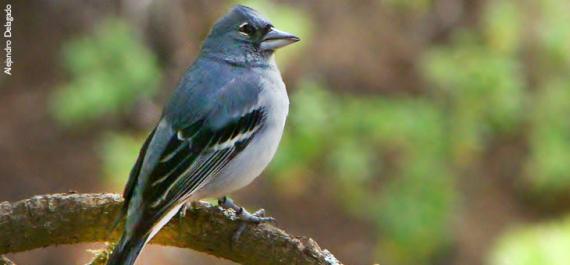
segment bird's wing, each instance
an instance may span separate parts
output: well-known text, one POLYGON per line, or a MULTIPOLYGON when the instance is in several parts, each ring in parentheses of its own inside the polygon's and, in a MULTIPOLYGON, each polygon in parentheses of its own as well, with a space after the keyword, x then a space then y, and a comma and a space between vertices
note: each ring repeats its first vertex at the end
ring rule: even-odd
POLYGON ((265 111, 263 107, 257 107, 228 122, 223 127, 215 128, 203 120, 197 121, 188 127, 177 131, 176 135, 171 137, 167 146, 153 172, 149 180, 143 196, 145 201, 150 203, 150 207, 162 212, 161 208, 167 209, 178 202, 184 200, 212 177, 219 173, 231 160, 247 146, 261 128, 265 117, 265 111))
POLYGON ((258 95, 255 91, 257 83, 239 76, 214 93, 208 94, 210 104, 202 104, 192 103, 196 100, 203 100, 204 94, 197 93, 186 99, 187 104, 202 107, 190 113, 179 113, 166 111, 164 116, 145 144, 136 163, 124 193, 126 204, 124 212, 128 215, 134 214, 138 216, 138 221, 132 220, 126 223, 144 223, 152 225, 174 206, 184 200, 222 170, 229 162, 247 146, 263 126, 267 109, 259 105, 258 95))

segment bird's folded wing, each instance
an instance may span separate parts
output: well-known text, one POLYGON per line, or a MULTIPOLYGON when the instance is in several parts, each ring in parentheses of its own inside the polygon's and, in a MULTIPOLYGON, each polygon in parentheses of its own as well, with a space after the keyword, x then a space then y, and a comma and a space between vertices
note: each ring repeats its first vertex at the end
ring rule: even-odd
MULTIPOLYGON (((211 126, 206 118, 199 120, 184 128, 173 130, 156 164, 145 178, 146 180, 141 187, 137 187, 144 203, 142 207, 144 218, 150 221, 157 219, 173 206, 185 200, 195 191, 208 182, 211 177, 215 176, 238 154, 248 145, 262 127, 265 117, 264 107, 256 107, 242 114, 229 119, 221 126, 211 126)), ((161 133, 157 132, 155 136, 161 133)))
POLYGON ((172 137, 148 185, 152 200, 151 207, 171 206, 169 204, 184 200, 208 181, 210 177, 217 175, 233 158, 247 146, 262 126, 265 114, 264 109, 260 107, 252 110, 236 119, 232 120, 220 128, 213 128, 207 125, 202 121, 198 121, 187 129, 177 131, 176 137, 172 137))

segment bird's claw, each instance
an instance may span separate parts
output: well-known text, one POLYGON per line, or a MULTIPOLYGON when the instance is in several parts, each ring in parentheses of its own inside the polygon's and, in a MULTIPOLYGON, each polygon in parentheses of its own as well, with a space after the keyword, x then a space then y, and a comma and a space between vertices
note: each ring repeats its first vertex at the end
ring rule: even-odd
POLYGON ((236 213, 238 217, 241 222, 238 228, 232 237, 232 241, 236 244, 249 223, 258 224, 268 222, 274 222, 276 218, 270 217, 264 217, 265 211, 264 209, 260 209, 253 213, 254 214, 250 213, 241 206, 236 213))
POLYGON ((260 209, 254 212, 255 213, 250 213, 242 207, 235 204, 233 200, 227 197, 224 197, 218 200, 218 205, 225 209, 232 209, 235 211, 238 218, 241 222, 238 228, 234 234, 232 238, 233 242, 237 242, 247 226, 248 223, 258 224, 268 222, 275 222, 275 218, 271 217, 265 217, 265 209, 260 209))
POLYGON ((250 213, 242 207, 240 207, 240 208, 237 212, 237 214, 240 220, 247 223, 254 223, 256 224, 266 222, 274 222, 276 218, 270 217, 265 217, 265 211, 264 209, 260 209, 253 213, 250 213))

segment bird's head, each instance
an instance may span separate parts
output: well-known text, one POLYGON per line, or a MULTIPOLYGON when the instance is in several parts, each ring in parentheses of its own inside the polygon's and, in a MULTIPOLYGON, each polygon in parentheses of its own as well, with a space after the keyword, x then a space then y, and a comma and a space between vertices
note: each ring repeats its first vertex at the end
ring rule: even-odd
POLYGON ((213 27, 203 45, 202 52, 208 54, 217 56, 229 60, 234 60, 247 62, 252 61, 266 60, 272 55, 275 50, 296 42, 301 39, 289 33, 276 29, 269 20, 253 9, 242 5, 237 5, 226 15, 219 20, 213 27))

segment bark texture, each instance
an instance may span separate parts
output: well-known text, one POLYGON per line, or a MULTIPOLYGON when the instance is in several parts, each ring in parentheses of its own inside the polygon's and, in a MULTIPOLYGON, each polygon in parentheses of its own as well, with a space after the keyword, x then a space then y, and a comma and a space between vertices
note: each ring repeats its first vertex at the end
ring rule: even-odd
MULTIPOLYGON (((337 265, 341 264, 329 251, 321 249, 315 241, 309 238, 292 236, 270 224, 248 225, 237 243, 232 243, 231 238, 240 224, 233 211, 220 208, 206 203, 201 203, 194 209, 189 209, 185 217, 176 217, 150 242, 156 244, 193 249, 244 264, 288 264, 304 264, 337 265)), ((117 240, 121 233, 122 225, 110 234, 111 226, 122 204, 121 196, 114 194, 52 194, 34 197, 13 203, 7 202, 0 203, 0 254, 23 251, 55 245, 117 240)), ((104 260, 107 255, 97 255, 104 260)))

